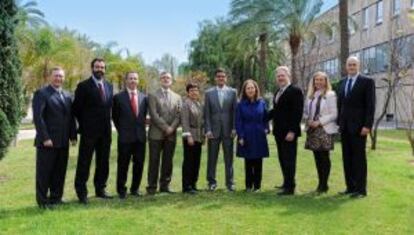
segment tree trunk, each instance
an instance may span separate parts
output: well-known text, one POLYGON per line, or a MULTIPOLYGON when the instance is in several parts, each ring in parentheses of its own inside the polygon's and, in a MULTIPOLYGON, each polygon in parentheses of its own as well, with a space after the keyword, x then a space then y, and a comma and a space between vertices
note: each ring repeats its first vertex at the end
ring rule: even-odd
POLYGON ((380 123, 386 115, 389 104, 390 103, 394 88, 393 84, 389 81, 387 81, 388 83, 388 89, 386 95, 385 102, 381 113, 377 120, 376 120, 373 128, 370 134, 371 142, 371 149, 376 151, 378 132, 378 128, 380 123))
POLYGON ((267 80, 266 76, 267 68, 267 58, 268 34, 266 33, 262 33, 259 37, 259 43, 260 47, 259 56, 259 86, 261 91, 264 92, 267 87, 267 80))
POLYGON ((343 77, 347 74, 346 69, 346 61, 349 56, 349 36, 348 15, 348 0, 339 0, 339 11, 340 33, 340 69, 342 77, 343 77))
POLYGON ((296 35, 291 35, 289 41, 289 43, 291 51, 291 83, 293 84, 297 84, 298 80, 297 75, 297 67, 298 69, 297 60, 297 55, 300 47, 301 41, 301 40, 300 36, 296 35))

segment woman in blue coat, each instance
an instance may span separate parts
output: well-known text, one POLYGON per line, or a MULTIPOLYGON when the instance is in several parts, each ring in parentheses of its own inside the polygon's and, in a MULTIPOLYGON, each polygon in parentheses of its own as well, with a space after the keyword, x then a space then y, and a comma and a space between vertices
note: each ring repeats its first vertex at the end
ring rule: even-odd
POLYGON ((269 126, 267 120, 267 114, 266 103, 260 96, 260 91, 257 83, 253 80, 250 79, 245 81, 242 87, 241 98, 237 106, 236 115, 236 129, 238 137, 237 156, 245 159, 245 177, 246 191, 249 192, 251 191, 256 192, 260 190, 262 177, 262 159, 269 156, 269 150, 266 136, 269 131, 269 126))

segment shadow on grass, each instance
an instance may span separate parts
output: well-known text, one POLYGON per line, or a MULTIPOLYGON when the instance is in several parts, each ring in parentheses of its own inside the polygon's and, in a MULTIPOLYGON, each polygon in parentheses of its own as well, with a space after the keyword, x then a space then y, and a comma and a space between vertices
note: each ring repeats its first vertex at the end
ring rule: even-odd
POLYGON ((79 212, 90 210, 102 209, 125 210, 137 210, 167 207, 174 207, 175 209, 214 210, 225 210, 229 207, 256 209, 266 209, 273 208, 281 215, 310 214, 318 214, 328 212, 339 209, 342 205, 353 200, 339 195, 329 195, 317 196, 311 193, 299 194, 294 196, 284 197, 276 196, 275 191, 266 191, 258 193, 247 193, 240 191, 231 193, 221 190, 214 192, 201 192, 197 195, 186 195, 179 193, 170 195, 162 194, 158 194, 154 196, 133 197, 129 197, 125 200, 121 200, 117 198, 110 200, 104 200, 91 197, 88 205, 84 205, 78 204, 77 200, 68 201, 67 203, 52 210, 44 210, 40 209, 35 206, 8 210, 6 209, 0 210, 0 219, 19 217, 39 216, 45 213, 64 212, 78 211, 79 212))

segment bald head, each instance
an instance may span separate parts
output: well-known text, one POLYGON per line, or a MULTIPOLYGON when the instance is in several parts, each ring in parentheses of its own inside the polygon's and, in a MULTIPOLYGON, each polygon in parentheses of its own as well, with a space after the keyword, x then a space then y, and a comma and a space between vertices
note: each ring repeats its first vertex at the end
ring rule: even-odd
POLYGON ((353 76, 357 75, 359 73, 360 69, 360 62, 358 58, 354 56, 350 56, 347 60, 346 64, 346 68, 348 75, 353 76))

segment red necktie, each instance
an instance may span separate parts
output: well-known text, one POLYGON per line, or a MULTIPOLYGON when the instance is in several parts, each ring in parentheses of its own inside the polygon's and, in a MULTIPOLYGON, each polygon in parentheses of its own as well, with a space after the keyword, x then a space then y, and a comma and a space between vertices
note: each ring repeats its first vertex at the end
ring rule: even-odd
POLYGON ((99 92, 102 99, 102 101, 106 102, 104 101, 106 100, 105 93, 103 87, 101 83, 98 83, 99 92))
POLYGON ((131 92, 131 95, 130 102, 132 110, 135 116, 138 116, 138 110, 137 99, 135 97, 136 93, 135 95, 135 92, 131 92))

